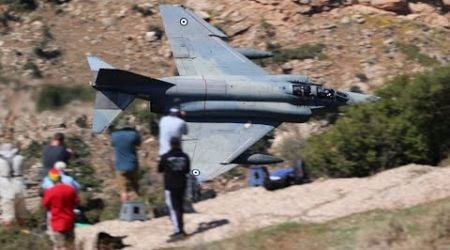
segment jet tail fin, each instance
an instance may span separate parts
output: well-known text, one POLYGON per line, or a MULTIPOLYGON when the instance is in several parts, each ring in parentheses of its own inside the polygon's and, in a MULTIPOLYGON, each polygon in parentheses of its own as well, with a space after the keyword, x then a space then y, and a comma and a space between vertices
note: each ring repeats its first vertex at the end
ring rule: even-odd
MULTIPOLYGON (((114 120, 118 115, 132 103, 136 96, 129 94, 115 91, 96 89, 95 105, 94 106, 93 118, 92 133, 100 133, 104 131, 114 120)), ((114 69, 114 67, 98 58, 99 57, 89 56, 87 59, 93 76, 93 80, 91 81, 91 85, 94 85, 100 69, 114 69)))

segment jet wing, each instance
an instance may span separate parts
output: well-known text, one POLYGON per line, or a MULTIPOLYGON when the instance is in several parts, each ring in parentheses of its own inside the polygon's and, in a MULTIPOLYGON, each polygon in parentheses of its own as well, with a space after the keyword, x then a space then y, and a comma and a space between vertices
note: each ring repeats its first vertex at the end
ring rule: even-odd
POLYGON ((254 121, 215 121, 189 121, 188 126, 189 134, 183 140, 183 150, 190 156, 192 164, 191 170, 195 169, 199 171, 198 180, 203 181, 209 180, 227 171, 236 166, 232 161, 239 156, 270 131, 279 125, 279 122, 266 120, 254 121))
POLYGON ((176 63, 179 74, 183 76, 186 75, 268 75, 263 69, 235 50, 227 45, 221 38, 226 38, 226 35, 208 23, 191 11, 180 5, 160 5, 160 11, 165 29, 176 63))

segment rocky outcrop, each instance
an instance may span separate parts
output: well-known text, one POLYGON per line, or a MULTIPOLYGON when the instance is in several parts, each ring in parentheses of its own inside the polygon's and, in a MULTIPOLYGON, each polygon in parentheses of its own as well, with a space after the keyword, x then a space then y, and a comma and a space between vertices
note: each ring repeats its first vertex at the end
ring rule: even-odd
POLYGON ((396 12, 399 13, 409 13, 408 4, 406 0, 371 0, 370 3, 371 6, 378 8, 383 10, 396 12))
POLYGON ((86 250, 95 249, 96 237, 97 233, 104 231, 114 235, 132 235, 124 239, 124 244, 130 244, 133 249, 157 249, 169 247, 191 246, 236 236, 255 229, 286 222, 299 221, 303 223, 321 223, 353 214, 379 209, 397 209, 410 207, 419 204, 450 197, 450 189, 447 182, 450 177, 450 168, 441 168, 417 165, 409 165, 380 173, 374 176, 365 178, 332 179, 299 186, 294 186, 273 192, 267 191, 260 187, 256 188, 248 188, 221 195, 213 199, 194 204, 196 213, 185 214, 185 228, 188 233, 192 233, 191 237, 175 243, 167 243, 166 240, 171 231, 170 220, 166 217, 153 219, 146 221, 129 222, 116 220, 103 222, 93 226, 77 228, 76 232, 77 242, 86 250), (217 225, 209 230, 199 230, 201 226, 209 223, 217 225))

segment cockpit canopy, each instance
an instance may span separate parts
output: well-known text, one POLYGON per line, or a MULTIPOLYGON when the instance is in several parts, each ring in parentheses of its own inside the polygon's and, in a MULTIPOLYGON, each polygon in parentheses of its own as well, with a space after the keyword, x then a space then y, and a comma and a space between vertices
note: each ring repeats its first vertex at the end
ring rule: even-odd
POLYGON ((326 88, 320 85, 310 84, 292 84, 292 94, 296 96, 303 97, 313 97, 311 98, 317 97, 318 99, 327 100, 336 100, 340 102, 347 102, 349 98, 348 99, 348 95, 344 93, 339 91, 335 91, 334 89, 330 88, 326 88))

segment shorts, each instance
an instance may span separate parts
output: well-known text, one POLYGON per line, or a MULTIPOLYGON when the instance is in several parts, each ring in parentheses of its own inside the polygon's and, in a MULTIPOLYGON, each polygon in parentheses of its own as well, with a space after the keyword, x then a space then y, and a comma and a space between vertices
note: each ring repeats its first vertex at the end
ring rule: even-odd
POLYGON ((27 215, 27 211, 24 197, 19 197, 17 198, 2 198, 0 203, 1 205, 2 215, 1 217, 4 222, 16 220, 14 219, 25 219, 27 215))
POLYGON ((137 195, 139 191, 138 178, 138 169, 133 170, 125 172, 126 171, 116 171, 116 180, 118 188, 118 190, 122 193, 133 191, 134 191, 137 195))
POLYGON ((50 238, 53 243, 55 248, 62 248, 64 247, 68 249, 76 249, 74 248, 75 242, 75 235, 74 230, 59 232, 49 230, 49 234, 50 238))

